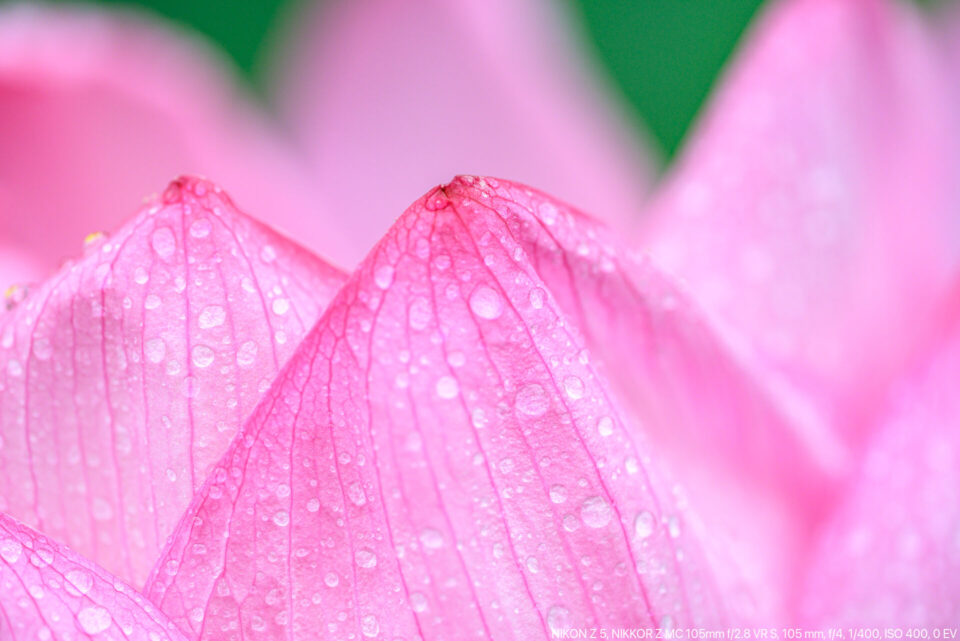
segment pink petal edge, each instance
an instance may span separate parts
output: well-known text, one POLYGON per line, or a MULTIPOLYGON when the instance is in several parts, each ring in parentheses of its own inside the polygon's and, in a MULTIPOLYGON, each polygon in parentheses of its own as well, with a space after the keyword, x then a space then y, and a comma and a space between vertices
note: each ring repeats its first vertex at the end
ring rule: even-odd
POLYGON ((371 3, 340 0, 320 3, 300 21, 294 46, 285 58, 279 95, 313 158, 326 209, 339 214, 353 243, 354 259, 362 257, 425 184, 435 184, 457 173, 505 175, 541 186, 624 228, 637 221, 653 172, 642 141, 597 80, 596 70, 588 69, 579 43, 560 6, 549 1, 469 0, 460 2, 387 0, 371 3), (369 189, 369 176, 377 176, 378 189, 369 189))
POLYGON ((118 641, 186 641, 184 637, 169 620, 135 590, 79 555, 23 525, 0 512, 0 637, 6 641, 34 641, 38 639, 118 641))
POLYGON ((923 344, 944 304, 960 260, 960 204, 956 167, 960 165, 960 123, 950 93, 946 62, 929 28, 909 5, 881 0, 790 0, 772 6, 759 22, 652 210, 644 239, 658 263, 684 280, 717 322, 748 338, 752 346, 798 383, 826 393, 843 435, 855 443, 885 388, 923 344))
POLYGON ((220 188, 202 179, 180 178, 113 236, 91 238, 86 256, 66 266, 12 310, 0 315, 0 444, 0 509, 72 547, 129 582, 141 584, 210 465, 218 460, 277 372, 346 277, 299 247, 240 213, 220 188))
POLYGON ((242 207, 311 248, 335 256, 342 243, 336 236, 336 220, 324 218, 305 161, 281 138, 277 128, 255 109, 249 95, 232 84, 230 70, 200 43, 174 31, 157 26, 130 12, 19 4, 0 8, 0 138, 3 142, 0 173, 0 239, 16 247, 27 248, 42 266, 41 279, 78 250, 79 240, 90 233, 114 228, 130 217, 141 199, 174 176, 185 173, 216 176, 242 207))

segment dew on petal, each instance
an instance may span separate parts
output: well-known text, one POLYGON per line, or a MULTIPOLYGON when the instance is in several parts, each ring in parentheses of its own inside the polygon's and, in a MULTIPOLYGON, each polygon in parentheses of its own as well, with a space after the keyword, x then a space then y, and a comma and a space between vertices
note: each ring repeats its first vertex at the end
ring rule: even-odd
POLYGON ((98 606, 91 606, 80 610, 77 615, 77 620, 84 632, 91 634, 98 634, 108 629, 111 625, 112 619, 109 613, 105 608, 98 606))
POLYGON ((374 277, 375 282, 378 287, 385 290, 385 289, 389 288, 393 281, 394 275, 394 269, 392 265, 386 264, 380 266, 375 270, 374 277))
POLYGON ((456 380, 450 376, 443 376, 436 382, 436 392, 439 397, 443 399, 451 399, 456 398, 459 393, 459 386, 456 380))
POLYGON ((549 399, 545 391, 539 384, 534 383, 523 386, 517 394, 515 403, 518 411, 528 416, 535 417, 543 415, 549 407, 549 399))
POLYGON ((562 634, 571 627, 570 612, 567 608, 559 605, 555 605, 549 608, 547 615, 547 623, 552 635, 556 636, 562 634))
POLYGON ((597 425, 597 429, 600 436, 607 437, 613 434, 614 428, 614 424, 612 418, 608 416, 604 416, 599 419, 597 425))
POLYGON ((655 517, 650 511, 641 511, 636 517, 634 521, 634 532, 637 538, 644 539, 651 536, 655 527, 655 517))
POLYGON ((606 526, 610 521, 612 517, 612 510, 609 504, 600 496, 593 496, 585 499, 581 507, 581 518, 584 524, 592 528, 600 528, 606 526))
POLYGON ((226 313, 223 307, 219 305, 207 305, 201 312, 198 318, 198 324, 201 329, 208 329, 217 327, 223 324, 226 318, 226 313))
POLYGON ((193 347, 191 354, 191 359, 194 365, 199 368, 205 368, 212 364, 215 358, 215 353, 211 348, 205 345, 198 345, 193 347))
POLYGON ((503 302, 499 293, 490 287, 485 285, 481 285, 474 290, 469 299, 469 305, 474 314, 481 318, 491 320, 498 318, 503 313, 503 302))
POLYGON ((355 558, 356 562, 359 567, 367 569, 375 567, 377 564, 377 556, 373 551, 367 548, 362 548, 355 553, 355 558))
POLYGON ((155 230, 151 237, 151 245, 154 251, 163 259, 168 259, 172 256, 176 249, 176 240, 173 231, 167 227, 162 227, 155 230))

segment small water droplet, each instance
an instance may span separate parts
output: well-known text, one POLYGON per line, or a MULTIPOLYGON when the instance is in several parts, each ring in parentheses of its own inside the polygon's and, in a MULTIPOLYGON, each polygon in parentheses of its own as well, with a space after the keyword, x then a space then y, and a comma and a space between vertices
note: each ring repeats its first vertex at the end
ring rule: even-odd
POLYGON ((549 492, 549 496, 551 501, 556 504, 563 504, 567 499, 567 489, 562 485, 557 484, 550 487, 549 492))
POLYGON ((457 380, 450 376, 443 376, 436 382, 436 394, 442 399, 454 399, 459 393, 459 386, 457 380))
POLYGON ((538 384, 534 383, 526 385, 519 390, 516 396, 516 409, 527 416, 536 417, 543 415, 549 407, 549 400, 544 389, 538 384))
POLYGON ((254 363, 258 352, 258 344, 251 340, 241 344, 237 352, 236 359, 238 365, 242 367, 248 367, 254 363))
POLYGON ((67 572, 65 577, 68 582, 65 586, 68 590, 72 589, 79 595, 87 594, 91 589, 93 585, 93 578, 86 570, 74 569, 67 572))
POLYGON ((158 308, 162 303, 161 299, 158 295, 154 294, 150 294, 145 297, 144 302, 144 307, 148 310, 152 310, 158 308))
POLYGON ((469 302, 470 307, 474 314, 481 318, 491 320, 498 318, 503 313, 503 302, 499 293, 490 287, 485 285, 481 285, 473 291, 470 297, 469 302))
POLYGON ((44 336, 39 336, 34 339, 32 350, 34 357, 41 361, 47 361, 52 355, 53 349, 49 339, 44 336))
POLYGON ((575 400, 581 398, 584 393, 584 383, 578 376, 569 376, 564 379, 564 389, 566 393, 570 398, 575 400))
POLYGON ((652 535, 655 527, 655 517, 650 511, 641 511, 636 517, 634 521, 634 532, 637 538, 644 539, 652 535))
POLYGON ((339 576, 334 572, 328 572, 324 578, 324 582, 327 586, 331 588, 336 587, 339 583, 339 576))
POLYGON ((421 613, 427 610, 428 606, 428 601, 425 595, 419 592, 414 592, 410 594, 410 604, 414 612, 421 613))
POLYGON ((375 567, 377 564, 377 557, 375 553, 368 548, 362 548, 355 553, 355 561, 359 567, 367 569, 375 567))
POLYGON ((347 493, 349 499, 355 506, 362 506, 366 504, 367 500, 365 493, 362 486, 359 482, 353 482, 348 486, 347 493))
POLYGON ((162 338, 154 338, 148 340, 144 345, 144 352, 148 361, 155 364, 162 362, 166 353, 166 345, 162 338))
POLYGON ((207 237, 210 233, 212 228, 211 222, 205 218, 201 218, 196 220, 190 225, 189 232, 192 237, 199 239, 207 237))
POLYGON ((219 305, 207 305, 201 312, 198 318, 198 324, 201 329, 210 329, 222 325, 225 321, 226 317, 226 313, 223 307, 219 305))
POLYGON ((373 638, 378 636, 380 629, 379 623, 377 617, 374 615, 366 615, 361 620, 361 631, 364 637, 373 638))
POLYGON ((274 524, 280 527, 285 527, 289 524, 290 520, 290 516, 288 512, 284 510, 279 510, 273 515, 272 520, 274 524))
POLYGON ((529 298, 531 306, 535 309, 540 309, 543 307, 545 298, 545 291, 539 287, 535 287, 530 291, 529 298))
POLYGON ((374 275, 375 282, 378 287, 385 290, 385 289, 389 288, 393 281, 394 275, 394 267, 388 264, 384 264, 376 268, 374 275))
POLYGON ((443 537, 441 533, 435 529, 427 528, 421 532, 419 539, 424 548, 429 549, 438 549, 442 547, 444 543, 443 537))
POLYGON ((92 515, 95 520, 100 521, 107 521, 113 518, 113 509, 110 503, 99 497, 95 497, 92 502, 92 515))
POLYGON ((680 537, 681 532, 681 528, 679 518, 675 516, 671 516, 667 521, 667 527, 670 537, 675 539, 680 537))
POLYGON ((320 501, 316 498, 310 498, 306 504, 306 508, 309 512, 314 513, 318 511, 320 507, 320 501))
POLYGON ((597 425, 597 429, 600 436, 605 437, 612 435, 614 428, 614 424, 612 418, 608 416, 604 416, 599 419, 597 425))
POLYGON ((586 526, 593 528, 600 528, 605 526, 610 522, 612 515, 612 511, 608 503, 601 496, 593 496, 585 499, 581 507, 581 518, 586 526))
POLYGON ((552 635, 556 636, 560 635, 570 628, 570 611, 564 607, 559 605, 555 605, 549 608, 547 615, 547 624, 551 631, 552 635))
POLYGON ((276 260, 277 256, 275 249, 270 245, 266 245, 262 247, 259 255, 262 262, 269 264, 276 260))
POLYGON ((285 298, 277 298, 272 301, 271 308, 274 313, 281 316, 285 314, 289 311, 290 307, 290 301, 285 298))

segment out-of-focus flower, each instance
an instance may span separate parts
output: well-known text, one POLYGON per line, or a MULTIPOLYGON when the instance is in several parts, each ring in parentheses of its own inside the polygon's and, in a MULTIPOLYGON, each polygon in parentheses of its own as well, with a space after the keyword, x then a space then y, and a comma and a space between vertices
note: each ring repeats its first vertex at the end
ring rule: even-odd
MULTIPOLYGON (((14 290, 0 324, 0 512, 0 600, 0 630, 13 638, 237 639, 446 638, 548 639, 575 629, 727 629, 732 626, 949 625, 960 616, 960 501, 956 495, 960 410, 953 388, 960 372, 957 173, 960 142, 948 47, 908 8, 878 1, 791 0, 766 14, 682 159, 651 204, 636 254, 623 239, 631 189, 591 195, 589 169, 618 165, 625 158, 594 129, 563 130, 576 111, 523 111, 528 95, 506 110, 509 117, 559 115, 553 133, 598 144, 582 157, 584 201, 608 211, 618 231, 541 192, 510 181, 464 176, 427 192, 387 228, 344 230, 352 243, 382 237, 349 276, 240 212, 219 187, 201 178, 180 177, 111 237, 89 236, 85 254, 30 291, 14 290)), ((312 171, 321 168, 321 197, 370 227, 428 163, 415 161, 422 147, 405 137, 403 109, 439 109, 453 161, 471 142, 477 103, 433 101, 410 92, 377 62, 390 59, 362 36, 371 33, 401 60, 429 60, 452 47, 457 70, 476 63, 454 46, 463 27, 491 64, 451 78, 458 96, 484 84, 483 72, 533 26, 513 6, 418 5, 412 17, 387 1, 378 13, 359 3, 336 6, 328 47, 358 52, 340 66, 304 46, 299 77, 330 79, 329 93, 300 86, 295 103, 325 114, 319 124, 293 109, 308 142, 307 160, 244 169, 272 221, 274 172, 312 191, 312 171), (389 85, 398 114, 349 110, 347 99, 366 85, 389 85), (327 119, 360 134, 367 117, 378 126, 336 165, 326 148, 348 143, 327 119), (371 175, 358 182, 349 170, 362 164, 371 175), (407 36, 425 28, 435 40, 407 36)), ((552 95, 549 67, 513 61, 535 98, 552 95)), ((239 144, 279 145, 261 123, 237 128, 239 144)), ((560 177, 570 166, 558 151, 541 158, 560 177)), ((533 130, 524 119, 501 129, 517 141, 533 130)), ((12 266, 34 259, 23 251, 1 255, 12 266)))

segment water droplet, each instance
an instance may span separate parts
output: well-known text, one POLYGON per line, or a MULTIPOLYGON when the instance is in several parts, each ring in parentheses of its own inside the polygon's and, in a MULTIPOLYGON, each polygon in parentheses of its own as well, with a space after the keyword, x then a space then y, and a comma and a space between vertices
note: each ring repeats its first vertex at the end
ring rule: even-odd
POLYGON ((193 347, 191 354, 192 361, 195 366, 199 368, 205 368, 212 364, 215 358, 215 353, 210 347, 203 345, 198 345, 193 347))
POLYGON ((270 245, 265 245, 261 250, 259 255, 262 262, 269 264, 276 260, 277 256, 275 249, 270 245))
POLYGON ((535 287, 530 291, 529 298, 531 306, 535 309, 540 309, 543 307, 545 298, 545 291, 539 287, 535 287))
POLYGON ((630 475, 636 474, 639 470, 639 465, 637 460, 632 457, 628 457, 624 462, 625 471, 630 475))
POLYGON ((557 484, 550 487, 549 492, 549 496, 551 501, 556 504, 563 504, 567 499, 567 489, 562 485, 557 484))
POLYGON ((196 220, 190 225, 189 232, 191 236, 198 239, 207 237, 211 233, 212 226, 209 220, 205 218, 201 218, 196 220))
POLYGON ((681 528, 679 518, 675 516, 671 516, 667 521, 667 527, 670 537, 675 539, 680 537, 681 532, 681 528))
POLYGON ((459 390, 459 386, 456 380, 450 376, 443 376, 436 382, 436 394, 442 399, 452 399, 458 396, 459 390))
POLYGON ((361 620, 361 631, 364 637, 373 638, 378 636, 380 629, 379 623, 377 617, 374 615, 366 615, 361 620))
POLYGON ((162 338, 154 338, 147 341, 144 346, 145 355, 148 361, 155 364, 160 363, 164 359, 166 352, 166 345, 162 338))
POLYGON ((569 376, 565 378, 563 383, 566 394, 572 399, 576 400, 582 397, 584 393, 584 383, 578 376, 569 376))
POLYGON ((176 249, 176 240, 173 232, 170 228, 162 227, 155 230, 151 237, 151 245, 154 251, 163 259, 168 259, 172 256, 176 249))
POLYGON ((414 612, 421 613, 427 610, 428 606, 428 601, 425 595, 419 592, 414 592, 410 594, 410 603, 414 612))
POLYGON ((558 214, 557 207, 551 203, 547 202, 543 202, 538 208, 539 213, 541 218, 546 225, 552 225, 556 222, 558 214))
POLYGON ((418 330, 422 330, 429 326, 432 316, 430 305, 425 298, 416 298, 410 305, 408 313, 408 321, 412 329, 418 330))
POLYGON ((439 531, 429 528, 422 531, 419 538, 422 545, 427 549, 438 549, 443 546, 444 542, 442 534, 439 531))
POLYGON ((355 553, 355 561, 359 567, 368 569, 377 566, 377 557, 375 553, 368 548, 362 548, 355 553))
POLYGON ((612 435, 614 427, 614 424, 612 418, 608 416, 604 416, 599 419, 597 425, 597 429, 600 436, 605 437, 612 435))
POLYGON ((144 303, 144 307, 148 310, 152 310, 158 308, 162 303, 161 299, 158 295, 154 294, 150 294, 145 297, 144 303))
POLYGON ((539 384, 534 383, 523 386, 517 394, 515 403, 517 410, 526 415, 533 417, 537 417, 543 415, 549 407, 549 400, 544 390, 539 384))
POLYGON ((306 504, 306 508, 309 512, 314 513, 319 511, 320 505, 320 501, 316 498, 310 498, 306 504))
POLYGON ((547 624, 554 636, 559 635, 570 628, 570 611, 562 606, 556 605, 549 608, 547 615, 547 624))
POLYGON ((237 364, 242 367, 247 367, 253 364, 256 358, 258 351, 258 347, 257 343, 251 340, 252 341, 246 341, 239 346, 236 357, 237 364))
POLYGON ((339 583, 339 576, 334 572, 328 572, 324 578, 324 582, 327 586, 332 588, 337 586, 339 583))
POLYGON ((582 504, 580 514, 585 525, 592 528, 600 528, 605 526, 610 522, 612 515, 612 511, 608 503, 601 496, 593 496, 586 499, 582 504))
POLYGON ((394 275, 394 267, 388 264, 384 264, 376 268, 374 275, 375 282, 378 287, 385 290, 385 289, 389 288, 393 281, 394 275))
POLYGON ((51 357, 53 350, 49 339, 44 336, 40 336, 34 339, 32 350, 33 354, 38 360, 43 361, 47 360, 51 357))
POLYGON ((280 527, 285 527, 289 524, 290 520, 290 516, 288 512, 284 510, 279 510, 273 515, 272 519, 275 524, 280 527))
POLYGON ((462 367, 466 362, 466 358, 463 352, 458 351, 454 351, 449 354, 447 358, 447 362, 451 367, 456 368, 462 367))
POLYGON ((531 556, 526 559, 525 564, 529 572, 534 574, 539 573, 540 569, 540 565, 538 557, 531 556))
POLYGON ((75 592, 80 595, 87 594, 91 589, 93 585, 93 578, 86 570, 74 569, 67 572, 65 577, 68 582, 65 586, 69 591, 72 587, 75 592))
POLYGON ((365 493, 362 486, 359 482, 353 482, 348 486, 347 493, 349 499, 355 506, 362 506, 366 504, 367 500, 365 493))
POLYGON ((655 517, 650 511, 641 511, 636 517, 634 521, 634 532, 637 538, 644 539, 652 535, 655 527, 655 517))
POLYGON ((508 457, 503 459, 499 461, 498 468, 502 474, 507 474, 513 471, 515 464, 513 459, 508 457))
POLYGON ((12 564, 16 562, 20 558, 22 551, 22 545, 17 541, 10 539, 6 539, 1 541, 0 542, 0 555, 7 563, 12 564))
POLYGON ((113 509, 110 503, 99 497, 95 497, 92 502, 92 515, 95 520, 100 521, 107 521, 113 518, 113 509))
POLYGON ((503 302, 499 293, 490 287, 485 285, 481 285, 472 292, 469 301, 470 308, 478 317, 490 320, 498 318, 503 313, 503 302))
POLYGON ((272 301, 271 308, 274 313, 281 316, 285 314, 289 311, 290 307, 290 301, 285 298, 277 298, 272 301))
POLYGON ((198 324, 201 329, 208 329, 220 326, 225 322, 226 317, 226 313, 223 307, 219 305, 207 305, 201 312, 198 318, 198 324))
POLYGON ((77 620, 84 632, 91 634, 97 634, 106 630, 111 626, 112 619, 109 613, 105 608, 98 606, 92 606, 82 609, 77 615, 77 620))
POLYGON ((16 359, 10 359, 7 364, 7 372, 9 376, 16 378, 22 376, 24 372, 22 364, 16 359))

